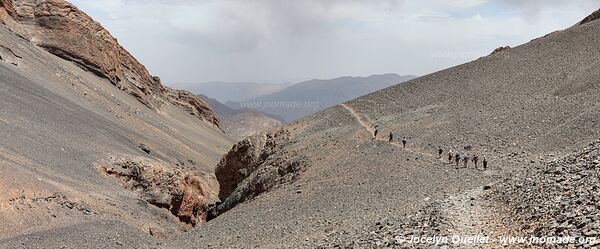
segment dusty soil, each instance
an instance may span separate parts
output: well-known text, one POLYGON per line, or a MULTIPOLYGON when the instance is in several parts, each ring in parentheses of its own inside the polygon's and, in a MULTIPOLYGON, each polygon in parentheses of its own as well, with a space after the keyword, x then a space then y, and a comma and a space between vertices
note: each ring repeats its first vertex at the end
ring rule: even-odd
MULTIPOLYGON (((582 148, 600 136, 600 105, 597 101, 600 51, 598 45, 600 22, 593 21, 552 33, 523 45, 498 51, 486 57, 391 87, 309 116, 282 128, 290 136, 274 142, 274 146, 259 153, 266 156, 251 167, 238 184, 232 196, 243 201, 204 225, 165 244, 176 248, 198 244, 219 248, 240 247, 281 248, 352 247, 424 247, 428 245, 408 245, 392 238, 401 235, 465 235, 516 236, 530 234, 510 218, 514 211, 510 205, 497 205, 495 184, 506 179, 523 179, 528 172, 582 148), (436 154, 438 148, 474 154, 489 161, 488 170, 475 169, 471 162, 467 168, 453 166, 436 154), (284 163, 300 159, 303 163, 290 172, 284 163), (398 145, 397 140, 406 137, 408 143, 407 148, 398 145), (373 130, 378 125, 379 139, 371 139, 373 130), (395 143, 386 142, 390 131, 395 135, 395 143), (277 178, 273 172, 281 172, 277 178)), ((451 244, 446 247, 474 248, 502 246, 496 244, 451 244)), ((588 214, 598 218, 599 210, 595 206, 588 214)), ((582 232, 576 226, 569 229, 574 232, 582 232)), ((577 204, 568 204, 566 210, 577 204)))
MULTIPOLYGON (((112 237, 107 241, 152 241, 153 237, 167 237, 191 228, 188 224, 203 222, 202 213, 198 212, 187 222, 181 220, 217 200, 218 184, 213 172, 222 154, 231 147, 232 141, 209 122, 202 122, 184 109, 168 104, 160 111, 149 108, 135 97, 117 87, 109 81, 82 69, 71 62, 59 58, 32 44, 4 27, 0 26, 0 146, 0 241, 1 247, 12 247, 25 241, 24 246, 61 247, 58 238, 70 238, 75 246, 79 241, 93 243, 105 241, 102 237, 86 237, 96 233, 122 237, 112 237), (116 159, 132 160, 138 158, 150 161, 154 167, 165 168, 164 172, 179 172, 171 177, 162 177, 176 181, 185 203, 191 206, 174 209, 152 204, 149 195, 164 196, 167 188, 156 188, 152 177, 162 175, 151 173, 143 176, 151 180, 135 188, 118 178, 104 173, 98 166, 115 167, 110 162, 116 159), (40 237, 55 241, 56 244, 41 242, 40 237), (114 230, 107 224, 117 224, 114 230)), ((178 192, 174 190, 172 197, 179 198, 178 192)))
MULTIPOLYGON (((18 63, 0 62, 0 125, 0 171, 1 224, 0 247, 22 248, 101 247, 154 248, 330 248, 439 247, 428 245, 410 245, 404 240, 410 235, 514 235, 567 233, 594 233, 599 214, 597 205, 589 205, 598 192, 582 186, 598 183, 582 175, 597 171, 590 148, 588 159, 574 153, 600 137, 600 106, 598 102, 600 67, 600 22, 596 20, 553 33, 520 46, 502 50, 483 58, 391 87, 309 116, 268 135, 248 164, 240 165, 231 194, 221 196, 223 212, 210 221, 189 230, 170 210, 150 204, 152 188, 132 192, 150 176, 141 172, 114 170, 121 177, 103 176, 94 164, 123 156, 144 157, 166 164, 180 172, 206 172, 204 182, 217 182, 210 174, 231 144, 219 131, 176 109, 154 112, 107 82, 35 47, 20 43, 20 38, 0 27, 0 41, 12 50, 18 63), (486 172, 472 166, 456 167, 437 156, 437 148, 460 150, 467 147, 490 162, 486 172), (566 193, 557 205, 544 205, 548 198, 535 198, 554 193, 566 193), (397 138, 407 138, 407 148, 388 142, 385 137, 391 130, 397 138), (568 169, 548 176, 539 170, 547 165, 556 165, 568 169), (558 218, 547 223, 530 223, 536 214, 558 218), (380 134, 379 139, 372 139, 372 130, 377 124, 380 134), (500 193, 517 200, 505 204, 500 193), (566 210, 575 211, 553 216, 566 210)), ((502 245, 469 243, 438 246, 463 248, 498 247, 502 245)), ((232 165, 225 160, 221 167, 232 165)), ((236 159, 235 151, 227 154, 236 159)))

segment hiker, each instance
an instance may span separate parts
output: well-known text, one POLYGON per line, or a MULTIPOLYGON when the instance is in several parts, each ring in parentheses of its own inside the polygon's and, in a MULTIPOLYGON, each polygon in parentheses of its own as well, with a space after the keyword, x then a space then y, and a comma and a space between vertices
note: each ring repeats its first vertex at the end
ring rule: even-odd
POLYGON ((378 127, 377 124, 374 128, 374 132, 373 137, 372 139, 376 139, 377 137, 378 131, 378 127))
POLYGON ((474 153, 472 160, 476 169, 477 169, 478 160, 478 156, 475 154, 474 153))
POLYGON ((452 150, 449 150, 448 153, 448 159, 450 165, 452 163, 453 155, 453 154, 452 150))
POLYGON ((456 167, 458 168, 460 160, 460 154, 458 153, 456 153, 455 157, 456 167))
POLYGON ((466 153, 463 159, 465 169, 466 168, 468 168, 468 163, 470 160, 470 158, 466 153))
POLYGON ((407 147, 406 146, 406 142, 407 143, 406 137, 403 137, 402 144, 403 144, 403 148, 407 147))
POLYGON ((485 171, 487 168, 487 163, 488 163, 485 157, 483 160, 483 167, 485 171))
POLYGON ((441 159, 442 157, 443 151, 441 147, 439 147, 438 152, 438 159, 441 159))
POLYGON ((389 134, 389 142, 392 143, 393 141, 393 134, 391 131, 389 134))

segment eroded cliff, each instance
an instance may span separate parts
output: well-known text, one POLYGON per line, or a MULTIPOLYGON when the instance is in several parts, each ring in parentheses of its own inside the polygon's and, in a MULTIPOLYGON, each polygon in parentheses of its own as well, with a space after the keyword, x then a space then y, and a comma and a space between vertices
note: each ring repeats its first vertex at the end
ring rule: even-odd
POLYGON ((63 0, 1 0, 0 5, 0 21, 16 33, 53 54, 75 63, 79 66, 99 76, 104 77, 122 90, 134 96, 141 102, 152 109, 159 110, 167 103, 184 109, 202 120, 218 126, 219 122, 210 106, 205 102, 184 91, 174 90, 162 85, 160 78, 152 76, 145 67, 120 45, 114 37, 97 22, 71 4, 63 0))

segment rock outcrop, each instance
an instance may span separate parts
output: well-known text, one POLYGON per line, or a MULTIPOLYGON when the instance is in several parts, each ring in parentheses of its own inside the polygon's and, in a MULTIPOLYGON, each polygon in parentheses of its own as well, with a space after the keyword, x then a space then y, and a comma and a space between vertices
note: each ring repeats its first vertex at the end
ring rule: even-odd
MULTIPOLYGON (((17 16, 16 10, 15 10, 13 5, 12 4, 12 0, 0 0, 0 8, 3 8, 5 13, 10 16, 14 18, 18 17, 17 16)), ((1 16, 0 14, 0 18, 3 19, 5 19, 1 16)))
POLYGON ((269 156, 263 153, 266 144, 267 136, 264 134, 259 134, 254 136, 249 137, 234 145, 230 151, 224 156, 215 170, 216 175, 220 185, 219 198, 225 200, 235 189, 239 183, 247 177, 249 172, 253 172, 261 161, 265 159, 260 157, 264 156, 269 156))
POLYGON ((192 94, 174 90, 162 85, 159 78, 151 76, 145 67, 140 63, 126 50, 122 47, 112 35, 97 22, 71 4, 63 0, 0 0, 0 21, 15 32, 51 53, 74 63, 83 68, 109 80, 122 90, 136 97, 140 102, 153 109, 157 110, 167 103, 182 107, 200 119, 218 126, 218 121, 209 105, 205 102, 196 98, 192 94))
POLYGON ((214 209, 209 215, 216 216, 232 208, 236 205, 274 188, 280 184, 291 181, 302 168, 307 165, 306 160, 301 156, 285 158, 278 156, 273 156, 280 150, 282 145, 286 144, 289 140, 290 135, 288 131, 284 130, 280 130, 276 132, 265 134, 260 134, 246 138, 234 146, 222 159, 215 170, 216 177, 219 182, 220 188, 219 197, 223 202, 214 209))
POLYGON ((580 20, 579 25, 581 25, 595 20, 600 19, 600 9, 599 9, 588 16, 581 21, 580 20))
POLYGON ((157 207, 167 209, 184 224, 193 227, 204 222, 207 216, 207 208, 208 204, 213 202, 216 197, 216 193, 211 193, 212 186, 205 186, 209 182, 201 178, 205 176, 199 173, 187 172, 168 166, 163 162, 151 160, 143 158, 127 157, 127 159, 117 159, 105 165, 98 165, 98 170, 107 175, 112 176, 118 179, 123 183, 124 187, 134 191, 140 195, 140 198, 157 207))
POLYGON ((491 55, 497 54, 504 51, 508 50, 512 47, 508 46, 503 46, 505 47, 499 47, 493 50, 490 54, 491 55))
POLYGON ((11 48, 1 45, 0 46, 0 60, 12 64, 16 66, 18 66, 19 62, 22 58, 22 57, 14 52, 11 48))

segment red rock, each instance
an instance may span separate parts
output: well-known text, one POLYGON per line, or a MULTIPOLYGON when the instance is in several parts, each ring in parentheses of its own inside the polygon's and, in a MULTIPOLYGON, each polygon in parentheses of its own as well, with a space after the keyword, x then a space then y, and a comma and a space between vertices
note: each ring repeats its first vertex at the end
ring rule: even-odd
POLYGON ((194 227, 206 221, 207 217, 208 204, 210 203, 211 187, 203 187, 203 183, 206 179, 202 173, 198 173, 183 171, 178 169, 174 169, 164 162, 132 157, 133 158, 121 158, 113 162, 112 165, 98 165, 97 169, 102 173, 108 176, 112 176, 121 181, 124 187, 134 191, 139 194, 141 199, 155 206, 166 209, 181 221, 183 225, 190 227, 194 227))
MULTIPOLYGON (((5 13, 14 18, 18 17, 17 16, 16 10, 14 8, 11 0, 0 0, 0 8, 3 8, 5 13)), ((5 18, 1 18, 0 16, 0 19, 4 19, 5 18)))

